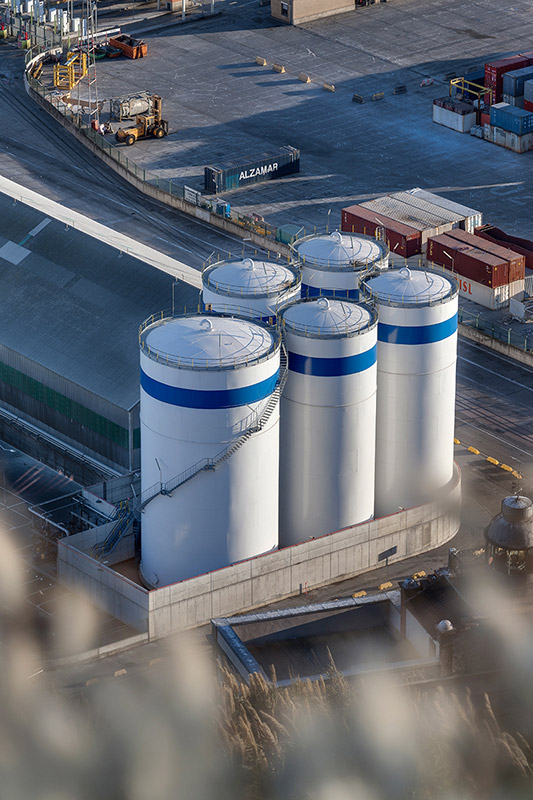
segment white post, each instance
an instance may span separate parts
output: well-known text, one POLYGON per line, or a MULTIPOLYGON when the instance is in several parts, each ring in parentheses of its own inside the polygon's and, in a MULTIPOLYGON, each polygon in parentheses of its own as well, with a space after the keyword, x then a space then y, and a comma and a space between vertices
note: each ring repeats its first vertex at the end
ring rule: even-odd
POLYGON ((182 14, 181 16, 182 20, 185 20, 186 4, 186 0, 182 0, 182 14))

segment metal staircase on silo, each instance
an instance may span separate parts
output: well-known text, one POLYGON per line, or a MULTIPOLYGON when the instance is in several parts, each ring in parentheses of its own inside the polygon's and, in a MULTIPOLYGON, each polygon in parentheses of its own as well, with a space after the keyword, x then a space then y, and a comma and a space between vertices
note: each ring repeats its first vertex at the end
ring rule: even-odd
POLYGON ((109 555, 116 547, 121 539, 135 523, 135 512, 132 504, 127 500, 120 503, 115 523, 108 535, 104 541, 94 546, 90 554, 97 559, 109 555))
POLYGON ((285 347, 281 342, 280 353, 280 368, 279 377, 274 390, 261 414, 257 416, 249 428, 233 442, 213 458, 204 458, 184 471, 175 476, 165 483, 158 483, 147 489, 141 495, 138 511, 142 511, 153 499, 160 495, 169 496, 178 488, 201 472, 215 469, 230 458, 236 452, 256 433, 262 430, 272 415, 280 400, 288 375, 288 359, 285 347))

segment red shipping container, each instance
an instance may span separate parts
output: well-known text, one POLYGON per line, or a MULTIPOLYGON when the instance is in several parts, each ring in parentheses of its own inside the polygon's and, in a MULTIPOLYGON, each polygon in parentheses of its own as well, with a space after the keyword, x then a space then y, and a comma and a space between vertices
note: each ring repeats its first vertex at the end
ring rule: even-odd
POLYGON ((490 124, 490 113, 488 113, 482 112, 480 116, 480 123, 481 125, 490 124))
POLYGON ((456 272, 461 276, 480 284, 494 288, 507 284, 509 276, 508 262, 502 261, 495 256, 464 244, 444 234, 439 236, 428 239, 427 259, 456 272))
POLYGON ((485 87, 493 89, 492 103, 496 103, 501 101, 503 93, 503 76, 505 72, 515 70, 529 65, 529 58, 516 55, 491 62, 485 63, 485 87))
POLYGON ((527 58, 529 63, 526 65, 529 66, 533 63, 533 49, 532 51, 528 51, 524 53, 520 53, 519 55, 524 58, 527 58))
POLYGON ((525 260, 524 256, 519 254, 511 249, 484 238, 477 237, 460 229, 455 229, 449 232, 450 236, 485 252, 493 255, 501 261, 507 262, 513 275, 520 275, 515 280, 524 279, 525 271, 525 260))
POLYGON ((524 100, 524 110, 526 110, 532 112, 533 112, 533 103, 532 101, 524 100))
POLYGON ((353 205, 342 210, 341 225, 341 231, 351 233, 359 233, 374 236, 377 228, 381 227, 385 228, 385 235, 391 251, 405 257, 421 253, 422 245, 422 239, 421 232, 409 226, 373 211, 357 205, 353 205))
MULTIPOLYGON (((533 241, 507 234, 502 230, 490 224, 486 224, 475 229, 475 235, 487 240, 494 242, 515 252, 523 256, 525 260, 525 268, 533 270, 533 241)), ((510 282, 524 278, 526 274, 521 274, 521 270, 514 271, 510 266, 510 282)))

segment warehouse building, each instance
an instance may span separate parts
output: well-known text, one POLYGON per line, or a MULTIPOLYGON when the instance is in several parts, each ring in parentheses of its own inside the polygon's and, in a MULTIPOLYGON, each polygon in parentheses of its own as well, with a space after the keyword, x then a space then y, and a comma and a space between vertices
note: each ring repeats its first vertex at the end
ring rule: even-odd
POLYGON ((139 374, 138 327, 153 309, 171 307, 173 294, 176 305, 197 305, 201 280, 199 273, 85 217, 5 179, 0 179, 0 264, 2 271, 2 313, 0 317, 0 418, 5 426, 12 420, 44 434, 118 472, 131 471, 139 466, 139 374))

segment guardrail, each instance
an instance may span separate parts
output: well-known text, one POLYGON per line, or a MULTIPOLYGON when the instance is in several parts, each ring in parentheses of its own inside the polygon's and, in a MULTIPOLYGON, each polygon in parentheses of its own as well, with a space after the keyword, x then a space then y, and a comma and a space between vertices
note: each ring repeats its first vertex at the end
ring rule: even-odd
POLYGON ((511 326, 504 326, 490 321, 484 318, 481 312, 477 313, 470 312, 462 308, 459 308, 458 315, 458 322, 462 324, 476 329, 494 339, 510 346, 516 347, 524 352, 533 352, 533 332, 524 334, 512 330, 511 326))
MULTIPOLYGON (((268 241, 284 244, 277 227, 265 222, 235 211, 224 201, 206 196, 176 179, 169 179, 153 174, 125 153, 125 146, 116 146, 105 138, 99 131, 95 130, 84 120, 79 108, 75 112, 64 102, 58 92, 47 88, 36 78, 32 76, 31 69, 27 65, 26 76, 28 86, 67 120, 77 128, 79 132, 106 155, 143 184, 155 187, 158 191, 177 199, 192 207, 189 213, 193 213, 193 208, 203 209, 208 213, 237 225, 245 231, 257 234, 267 240, 265 243, 268 248, 268 241)), ((28 62, 34 62, 44 52, 36 53, 34 48, 28 62)), ((187 211, 187 205, 183 210, 187 211)))

